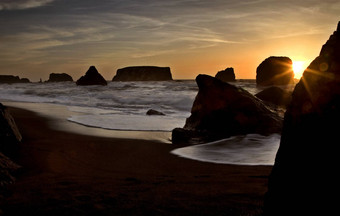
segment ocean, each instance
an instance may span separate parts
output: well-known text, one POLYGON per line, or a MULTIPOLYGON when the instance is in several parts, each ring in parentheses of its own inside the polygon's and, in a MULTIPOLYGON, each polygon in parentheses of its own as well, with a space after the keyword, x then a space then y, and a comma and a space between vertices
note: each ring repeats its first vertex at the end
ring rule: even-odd
MULTIPOLYGON (((163 131, 168 132, 177 127, 183 127, 185 123, 186 118, 190 116, 191 108, 198 90, 195 80, 176 80, 176 81, 146 82, 108 82, 108 86, 78 86, 72 82, 48 83, 4 84, 0 84, 0 101, 8 101, 52 104, 64 106, 73 114, 66 117, 68 121, 85 126, 120 131, 148 131, 155 132, 163 131), (164 116, 156 115, 149 116, 145 114, 150 108, 161 112, 165 114, 164 116)), ((251 134, 244 136, 236 136, 224 140, 206 144, 176 149, 172 153, 182 157, 206 162, 230 164, 265 165, 272 165, 279 145, 280 136, 276 134, 267 137, 255 134, 251 134)), ((255 80, 239 80, 232 83, 243 88, 254 95, 265 88, 257 87, 255 80)))

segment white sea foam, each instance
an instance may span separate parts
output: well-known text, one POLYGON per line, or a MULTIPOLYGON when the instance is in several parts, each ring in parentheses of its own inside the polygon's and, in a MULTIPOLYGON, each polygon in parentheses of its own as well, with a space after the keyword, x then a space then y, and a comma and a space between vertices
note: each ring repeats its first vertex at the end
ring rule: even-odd
POLYGON ((218 141, 205 144, 186 147, 173 150, 172 153, 181 157, 206 162, 226 164, 254 165, 274 165, 275 156, 279 146, 280 140, 280 134, 273 134, 269 136, 264 136, 257 134, 247 134, 249 135, 236 136, 226 139, 218 141))

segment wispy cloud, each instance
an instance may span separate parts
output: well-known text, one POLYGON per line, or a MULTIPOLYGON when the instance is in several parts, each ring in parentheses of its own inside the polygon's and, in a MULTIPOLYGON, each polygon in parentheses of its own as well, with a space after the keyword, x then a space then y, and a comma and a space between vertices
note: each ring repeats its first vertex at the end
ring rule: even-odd
POLYGON ((0 64, 4 67, 10 63, 25 62, 36 62, 53 65, 57 65, 61 62, 85 61, 91 59, 110 62, 134 60, 141 62, 170 58, 174 59, 178 56, 197 55, 204 53, 208 56, 214 56, 218 52, 224 54, 226 59, 236 59, 238 49, 250 49, 256 45, 288 40, 294 36, 294 39, 312 35, 329 34, 334 28, 334 23, 337 23, 340 10, 340 4, 338 0, 288 0, 284 1, 268 0, 171 0, 115 0, 105 1, 81 0, 0 0, 0 64), (40 7, 33 12, 26 9, 40 7), (226 55, 233 52, 231 56, 226 55))
POLYGON ((43 6, 54 1, 55 0, 1 0, 0 3, 0 10, 20 10, 25 9, 38 7, 43 6))

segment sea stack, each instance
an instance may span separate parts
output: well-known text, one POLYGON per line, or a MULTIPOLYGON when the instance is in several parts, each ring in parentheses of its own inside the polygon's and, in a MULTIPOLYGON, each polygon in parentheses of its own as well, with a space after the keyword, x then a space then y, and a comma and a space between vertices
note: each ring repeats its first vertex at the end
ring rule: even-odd
POLYGON ((7 75, 0 75, 0 84, 3 83, 9 84, 20 83, 29 83, 30 81, 30 80, 26 78, 21 78, 21 80, 19 76, 7 75))
POLYGON ((277 57, 273 56, 266 59, 257 67, 256 74, 256 81, 257 85, 265 86, 276 85, 285 85, 290 84, 294 82, 294 73, 292 67, 292 60, 288 57, 277 57))
POLYGON ((107 83, 105 79, 102 76, 97 70, 95 67, 96 66, 90 66, 90 67, 84 76, 77 80, 76 84, 79 85, 107 85, 107 83))
POLYGON ((264 105, 262 101, 243 89, 222 81, 216 78, 206 75, 198 75, 196 79, 199 91, 192 106, 191 115, 186 121, 184 128, 175 128, 172 133, 172 143, 194 143, 207 142, 225 138, 232 136, 251 133, 266 134, 279 133, 282 128, 282 120, 277 114, 272 112, 264 105))
POLYGON ((284 122, 280 146, 276 156, 275 163, 270 176, 268 190, 265 201, 265 215, 331 215, 338 211, 338 200, 335 196, 339 187, 339 176, 338 172, 339 168, 339 140, 340 104, 340 22, 337 29, 322 48, 320 53, 304 72, 304 74, 295 88, 292 95, 292 100, 285 113, 284 122))
POLYGON ((230 68, 225 68, 227 69, 218 72, 215 76, 215 78, 219 79, 225 82, 234 82, 235 80, 235 75, 234 70, 231 66, 230 68))
POLYGON ((73 82, 73 78, 69 75, 65 73, 51 73, 49 76, 49 80, 46 82, 64 82, 68 81, 73 82))
POLYGON ((128 67, 122 68, 117 70, 116 76, 111 80, 113 81, 165 81, 172 80, 172 75, 169 67, 144 66, 131 66, 133 67, 128 67))

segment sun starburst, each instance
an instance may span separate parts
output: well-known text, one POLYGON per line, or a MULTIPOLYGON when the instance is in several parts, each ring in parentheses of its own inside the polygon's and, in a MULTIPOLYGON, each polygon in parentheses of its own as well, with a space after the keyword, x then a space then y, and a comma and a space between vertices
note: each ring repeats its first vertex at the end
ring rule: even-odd
POLYGON ((304 61, 293 61, 293 65, 292 65, 295 76, 295 78, 300 79, 303 74, 304 71, 306 67, 306 62, 304 61))

